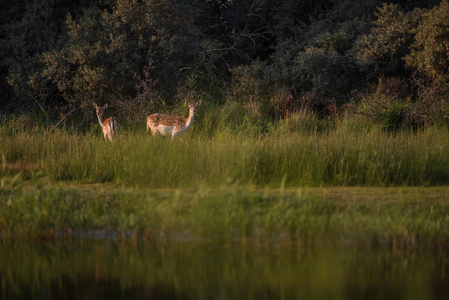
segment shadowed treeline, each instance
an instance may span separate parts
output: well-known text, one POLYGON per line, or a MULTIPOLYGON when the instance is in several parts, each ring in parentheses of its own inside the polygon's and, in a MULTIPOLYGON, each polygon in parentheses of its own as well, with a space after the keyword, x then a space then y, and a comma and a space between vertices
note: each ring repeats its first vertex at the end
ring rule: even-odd
POLYGON ((6 1, 0 7, 0 114, 30 114, 36 116, 49 128, 68 126, 84 127, 92 122, 91 103, 110 104, 120 122, 134 123, 155 112, 179 114, 185 101, 194 102, 201 100, 216 105, 236 105, 250 116, 269 121, 283 119, 298 113, 316 114, 321 118, 341 116, 346 113, 393 127, 416 127, 447 122, 448 46, 449 40, 447 36, 449 6, 447 1, 380 1, 321 0, 317 1, 219 0, 70 1, 62 0, 28 1, 6 1))

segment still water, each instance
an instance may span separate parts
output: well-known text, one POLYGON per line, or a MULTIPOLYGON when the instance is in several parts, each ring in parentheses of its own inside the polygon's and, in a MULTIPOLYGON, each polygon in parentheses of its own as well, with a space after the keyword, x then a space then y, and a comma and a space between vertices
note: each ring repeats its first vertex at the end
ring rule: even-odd
POLYGON ((449 299, 449 254, 442 250, 396 249, 389 247, 360 246, 324 243, 316 243, 291 247, 278 247, 258 245, 224 245, 191 241, 153 241, 72 238, 41 242, 32 242, 0 240, 0 299, 449 299))

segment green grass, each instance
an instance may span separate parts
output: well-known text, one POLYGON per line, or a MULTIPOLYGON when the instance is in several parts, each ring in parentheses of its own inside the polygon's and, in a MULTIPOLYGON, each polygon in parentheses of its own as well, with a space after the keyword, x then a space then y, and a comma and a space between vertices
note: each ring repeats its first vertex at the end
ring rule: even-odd
POLYGON ((4 236, 53 235, 77 230, 88 231, 138 232, 145 235, 184 234, 194 237, 232 240, 295 241, 315 237, 392 242, 438 244, 449 242, 449 214, 447 197, 449 180, 449 132, 447 128, 435 127, 412 131, 387 132, 373 126, 357 126, 352 123, 327 124, 309 116, 300 116, 283 122, 264 124, 246 119, 242 124, 232 123, 228 127, 223 120, 203 119, 181 140, 152 136, 137 129, 123 131, 120 137, 112 143, 105 141, 97 128, 79 133, 60 130, 53 133, 39 127, 24 128, 5 124, 0 127, 0 233, 4 236))
POLYGON ((251 244, 234 247, 207 243, 165 242, 137 242, 131 239, 114 241, 102 239, 58 239, 41 243, 23 241, 0 241, 0 266, 2 299, 46 299, 75 294, 77 299, 128 299, 145 298, 151 294, 152 298, 213 299, 219 298, 232 299, 364 299, 369 292, 369 299, 383 299, 392 297, 396 299, 444 299, 447 294, 448 260, 445 251, 429 251, 374 248, 341 246, 337 248, 331 244, 323 244, 294 247, 255 247, 251 244))
POLYGON ((168 138, 152 136, 141 131, 124 132, 114 143, 105 142, 98 134, 69 134, 64 131, 53 133, 43 130, 20 130, 12 133, 4 126, 0 131, 2 164, 0 168, 0 176, 20 174, 26 177, 33 177, 37 173, 56 181, 87 183, 111 183, 154 188, 221 187, 233 186, 256 187, 345 186, 429 186, 449 184, 449 131, 445 128, 434 127, 415 131, 401 131, 390 133, 374 128, 360 129, 347 124, 341 124, 322 130, 290 130, 286 124, 269 125, 263 133, 254 128, 247 131, 240 131, 221 126, 211 134, 205 129, 199 129, 188 134, 181 140, 172 141, 168 138))
POLYGON ((346 239, 371 243, 427 245, 442 245, 449 240, 449 190, 443 187, 425 188, 336 188, 262 189, 225 188, 217 189, 168 189, 128 188, 102 184, 88 185, 66 185, 46 183, 30 184, 16 179, 3 182, 0 198, 0 234, 4 236, 50 236, 68 233, 78 229, 84 232, 100 231, 147 236, 181 236, 189 238, 212 239, 222 241, 240 241, 253 240, 272 243, 324 239, 339 241, 346 239))

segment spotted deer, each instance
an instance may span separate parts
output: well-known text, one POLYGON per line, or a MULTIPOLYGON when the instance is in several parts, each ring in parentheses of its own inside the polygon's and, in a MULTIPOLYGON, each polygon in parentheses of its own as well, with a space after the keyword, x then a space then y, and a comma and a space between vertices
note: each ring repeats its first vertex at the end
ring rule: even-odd
POLYGON ((101 125, 103 134, 105 139, 109 139, 111 141, 118 135, 120 127, 119 123, 115 117, 111 117, 105 120, 104 119, 104 112, 108 106, 108 104, 106 104, 102 107, 97 105, 93 102, 94 108, 95 106, 97 116, 100 124, 101 125))
POLYGON ((156 113, 151 115, 147 117, 147 128, 146 132, 151 130, 153 137, 158 133, 164 136, 171 136, 174 140, 176 136, 184 133, 192 126, 197 107, 201 104, 201 100, 194 104, 189 104, 189 115, 187 119, 181 116, 176 116, 164 114, 156 113))

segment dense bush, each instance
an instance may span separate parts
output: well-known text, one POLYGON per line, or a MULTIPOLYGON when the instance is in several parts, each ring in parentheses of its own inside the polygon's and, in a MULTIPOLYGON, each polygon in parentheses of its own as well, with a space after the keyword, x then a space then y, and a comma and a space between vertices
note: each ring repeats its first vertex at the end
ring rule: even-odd
POLYGON ((405 73, 404 69, 405 63, 403 59, 410 51, 410 46, 413 41, 414 36, 413 31, 417 26, 422 14, 422 10, 415 10, 409 13, 405 13, 399 10, 398 5, 389 4, 385 4, 378 8, 375 14, 377 18, 369 34, 362 36, 356 46, 355 54, 358 64, 368 72, 371 72, 373 77, 384 76, 397 76, 405 73))
POLYGON ((337 115, 339 110, 352 100, 363 106, 363 97, 353 97, 355 90, 359 96, 370 94, 368 90, 382 78, 395 78, 408 84, 407 107, 429 123, 445 115, 435 113, 445 107, 436 105, 447 98, 445 91, 448 80, 448 1, 395 1, 391 4, 381 0, 352 1, 348 0, 295 1, 243 0, 148 0, 90 1, 45 0, 41 1, 18 1, 17 5, 5 4, 0 5, 1 25, 0 44, 0 74, 1 110, 5 112, 35 111, 46 116, 47 123, 65 118, 76 109, 91 115, 90 102, 115 104, 119 117, 144 116, 150 108, 168 110, 182 102, 179 93, 190 82, 195 82, 194 91, 216 104, 230 103, 239 105, 254 117, 261 118, 267 123, 274 118, 283 119, 296 112, 314 111, 319 116, 337 115))
POLYGON ((109 101, 113 99, 125 99, 135 95, 135 87, 137 83, 134 74, 142 71, 142 67, 153 61, 153 75, 164 83, 176 82, 177 70, 198 56, 198 49, 193 24, 194 8, 184 1, 155 1, 151 0, 139 2, 122 0, 117 2, 111 7, 112 12, 99 10, 95 7, 87 9, 79 20, 75 20, 69 15, 67 19, 67 34, 61 42, 61 49, 43 54, 45 66, 41 76, 57 84, 58 89, 66 100, 78 102, 82 105, 93 100, 100 102, 109 101))
POLYGON ((25 111, 30 109, 29 104, 38 104, 34 107, 41 109, 46 115, 49 109, 45 106, 51 96, 51 91, 47 89, 41 88, 40 92, 36 92, 35 87, 29 82, 29 78, 36 72, 42 70, 43 66, 41 59, 43 52, 48 51, 55 46, 55 40, 58 35, 58 16, 63 15, 69 10, 62 4, 58 11, 53 5, 54 1, 48 0, 38 2, 28 1, 19 1, 10 6, 4 5, 4 17, 2 18, 3 23, 1 27, 0 44, 0 55, 2 96, 0 99, 1 104, 0 109, 8 107, 25 111), (13 99, 8 99, 6 93, 7 89, 6 84, 11 88, 13 99))
POLYGON ((416 30, 416 36, 411 54, 407 56, 406 60, 409 65, 416 68, 420 71, 434 80, 440 81, 444 83, 449 83, 449 4, 447 0, 443 0, 440 5, 429 11, 424 14, 422 22, 416 30))

